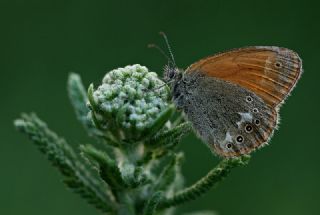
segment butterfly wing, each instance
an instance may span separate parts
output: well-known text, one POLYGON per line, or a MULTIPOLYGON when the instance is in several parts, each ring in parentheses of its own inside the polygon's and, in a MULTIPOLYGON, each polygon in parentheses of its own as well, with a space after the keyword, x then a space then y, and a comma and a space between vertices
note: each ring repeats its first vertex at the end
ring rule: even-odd
POLYGON ((200 71, 207 75, 236 84, 253 92, 264 100, 270 107, 275 107, 285 100, 295 85, 301 74, 302 70, 302 64, 301 60, 297 54, 289 49, 269 46, 257 46, 238 49, 226 52, 208 57, 192 64, 185 72, 200 71))
POLYGON ((217 154, 223 157, 232 157, 247 154, 266 143, 270 137, 277 123, 277 113, 275 109, 267 105, 261 98, 250 91, 238 85, 216 78, 206 76, 199 71, 195 71, 192 73, 185 74, 183 81, 175 87, 174 100, 179 107, 182 108, 189 120, 199 135, 210 148, 217 154))
POLYGON ((302 65, 301 60, 296 53, 288 49, 276 47, 248 47, 219 54, 203 59, 193 64, 187 69, 181 82, 175 87, 174 96, 176 104, 182 108, 200 136, 214 152, 224 157, 231 157, 249 153, 267 143, 276 127, 278 119, 278 115, 277 111, 279 106, 289 94, 295 85, 301 74, 302 70, 302 65))

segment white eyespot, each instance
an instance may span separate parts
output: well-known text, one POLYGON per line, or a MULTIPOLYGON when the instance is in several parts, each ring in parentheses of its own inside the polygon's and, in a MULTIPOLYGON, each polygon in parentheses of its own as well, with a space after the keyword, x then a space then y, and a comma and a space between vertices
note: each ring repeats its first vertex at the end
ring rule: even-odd
POLYGON ((227 143, 226 146, 227 150, 228 149, 232 148, 232 144, 231 143, 227 143))
POLYGON ((278 61, 276 62, 275 62, 274 66, 277 68, 281 68, 282 67, 282 63, 278 61))
POLYGON ((253 108, 252 112, 253 110, 253 113, 258 113, 260 111, 256 108, 253 108))
POLYGON ((249 103, 251 103, 253 100, 251 96, 246 96, 246 101, 249 103))
POLYGON ((243 136, 239 135, 238 135, 236 139, 237 144, 238 143, 242 143, 244 140, 243 136))
POLYGON ((251 133, 253 130, 253 129, 252 125, 248 124, 245 126, 245 130, 247 133, 251 133))

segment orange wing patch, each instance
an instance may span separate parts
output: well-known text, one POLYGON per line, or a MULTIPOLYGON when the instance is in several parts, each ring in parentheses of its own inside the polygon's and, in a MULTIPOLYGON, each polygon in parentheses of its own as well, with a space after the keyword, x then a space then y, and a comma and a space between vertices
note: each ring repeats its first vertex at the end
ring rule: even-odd
POLYGON ((294 87, 302 72, 302 64, 301 60, 297 54, 289 49, 269 46, 259 46, 257 47, 251 47, 234 50, 211 56, 203 59, 191 65, 186 71, 187 72, 200 71, 209 76, 212 76, 241 86, 253 92, 262 98, 266 103, 272 107, 276 107, 284 100, 294 87))

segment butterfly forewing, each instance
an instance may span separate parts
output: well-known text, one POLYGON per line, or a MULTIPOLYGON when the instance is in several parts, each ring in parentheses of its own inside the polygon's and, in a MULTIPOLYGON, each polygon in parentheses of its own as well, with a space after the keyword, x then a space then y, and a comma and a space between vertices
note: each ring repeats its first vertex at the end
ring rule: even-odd
POLYGON ((290 92, 299 78, 302 71, 302 65, 301 60, 297 54, 289 49, 276 47, 261 46, 259 47, 248 47, 230 51, 208 57, 193 64, 185 71, 187 72, 200 71, 207 75, 224 80, 229 82, 234 83, 251 91, 263 99, 266 103, 272 107, 278 106, 286 97, 290 92))

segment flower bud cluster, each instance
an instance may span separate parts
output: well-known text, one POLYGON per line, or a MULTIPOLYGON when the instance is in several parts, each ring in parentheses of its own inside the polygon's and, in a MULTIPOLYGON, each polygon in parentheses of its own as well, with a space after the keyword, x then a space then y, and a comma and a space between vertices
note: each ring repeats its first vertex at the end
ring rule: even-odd
POLYGON ((110 132, 116 137, 123 139, 138 139, 144 130, 148 128, 161 112, 167 107, 170 96, 170 91, 163 81, 159 79, 156 73, 148 71, 146 67, 136 64, 137 65, 127 66, 123 68, 119 68, 111 71, 106 74, 100 86, 90 94, 90 88, 89 91, 89 108, 91 109, 89 116, 100 129, 110 132))

